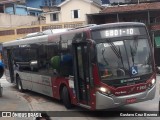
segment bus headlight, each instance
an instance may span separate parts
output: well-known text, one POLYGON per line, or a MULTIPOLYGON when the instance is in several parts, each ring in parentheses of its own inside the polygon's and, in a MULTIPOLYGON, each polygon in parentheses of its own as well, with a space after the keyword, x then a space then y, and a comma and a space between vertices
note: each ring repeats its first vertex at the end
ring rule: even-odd
POLYGON ((106 92, 108 90, 106 88, 102 87, 101 86, 99 90, 102 92, 106 92))
POLYGON ((151 89, 154 85, 156 83, 156 79, 154 77, 148 84, 148 89, 151 89))
POLYGON ((155 81, 157 80, 153 79, 152 79, 151 83, 153 84, 151 85, 155 84, 155 81))
POLYGON ((109 95, 110 94, 111 94, 110 90, 106 88, 102 87, 100 87, 99 90, 101 92, 109 95))

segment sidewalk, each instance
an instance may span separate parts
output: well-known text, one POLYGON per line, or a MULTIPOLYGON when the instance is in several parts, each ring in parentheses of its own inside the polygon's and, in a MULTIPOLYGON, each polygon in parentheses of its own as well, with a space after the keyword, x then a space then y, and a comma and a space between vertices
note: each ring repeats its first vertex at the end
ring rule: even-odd
MULTIPOLYGON (((13 89, 14 87, 15 86, 7 82, 4 76, 0 79, 1 87, 2 85, 3 89, 2 97, 0 97, 0 110, 1 112, 6 111, 31 111, 31 107, 29 105, 26 100, 23 100, 16 95, 15 92, 17 92, 13 89)), ((20 120, 20 118, 0 118, 0 120, 20 120)), ((33 120, 33 118, 27 118, 24 120, 33 120)))

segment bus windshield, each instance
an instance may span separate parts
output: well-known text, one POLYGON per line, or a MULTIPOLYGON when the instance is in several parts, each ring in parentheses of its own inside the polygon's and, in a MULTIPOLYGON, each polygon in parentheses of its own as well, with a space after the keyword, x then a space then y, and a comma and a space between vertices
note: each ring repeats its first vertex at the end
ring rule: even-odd
POLYGON ((148 40, 147 38, 137 38, 123 39, 123 36, 121 40, 113 41, 113 43, 111 39, 109 40, 104 40, 104 42, 99 43, 96 45, 97 51, 97 55, 99 70, 102 81, 105 80, 109 80, 126 78, 148 74, 152 72, 152 64, 151 53, 149 45, 148 40))

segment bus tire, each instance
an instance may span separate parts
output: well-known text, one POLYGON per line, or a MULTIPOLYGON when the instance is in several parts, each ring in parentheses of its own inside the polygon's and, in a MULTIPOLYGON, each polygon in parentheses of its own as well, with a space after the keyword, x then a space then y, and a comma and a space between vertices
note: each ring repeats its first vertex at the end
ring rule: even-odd
POLYGON ((17 87, 20 92, 23 92, 24 91, 21 80, 19 76, 17 76, 17 87))
POLYGON ((62 90, 62 91, 61 95, 62 93, 61 97, 62 95, 62 100, 64 105, 67 109, 71 109, 72 107, 72 106, 69 94, 67 87, 64 86, 62 90))

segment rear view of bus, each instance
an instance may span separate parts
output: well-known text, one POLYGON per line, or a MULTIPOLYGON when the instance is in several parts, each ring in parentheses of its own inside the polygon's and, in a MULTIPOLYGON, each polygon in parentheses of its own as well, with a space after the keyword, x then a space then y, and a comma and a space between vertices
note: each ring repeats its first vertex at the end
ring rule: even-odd
POLYGON ((98 27, 92 28, 91 33, 92 38, 95 42, 95 49, 96 55, 92 60, 94 64, 93 71, 94 80, 99 87, 96 93, 96 109, 103 109, 115 107, 127 104, 135 103, 153 99, 155 95, 156 85, 155 86, 156 80, 156 75, 153 56, 151 42, 146 28, 144 24, 138 23, 123 23, 119 24, 115 24, 101 25, 98 27))

